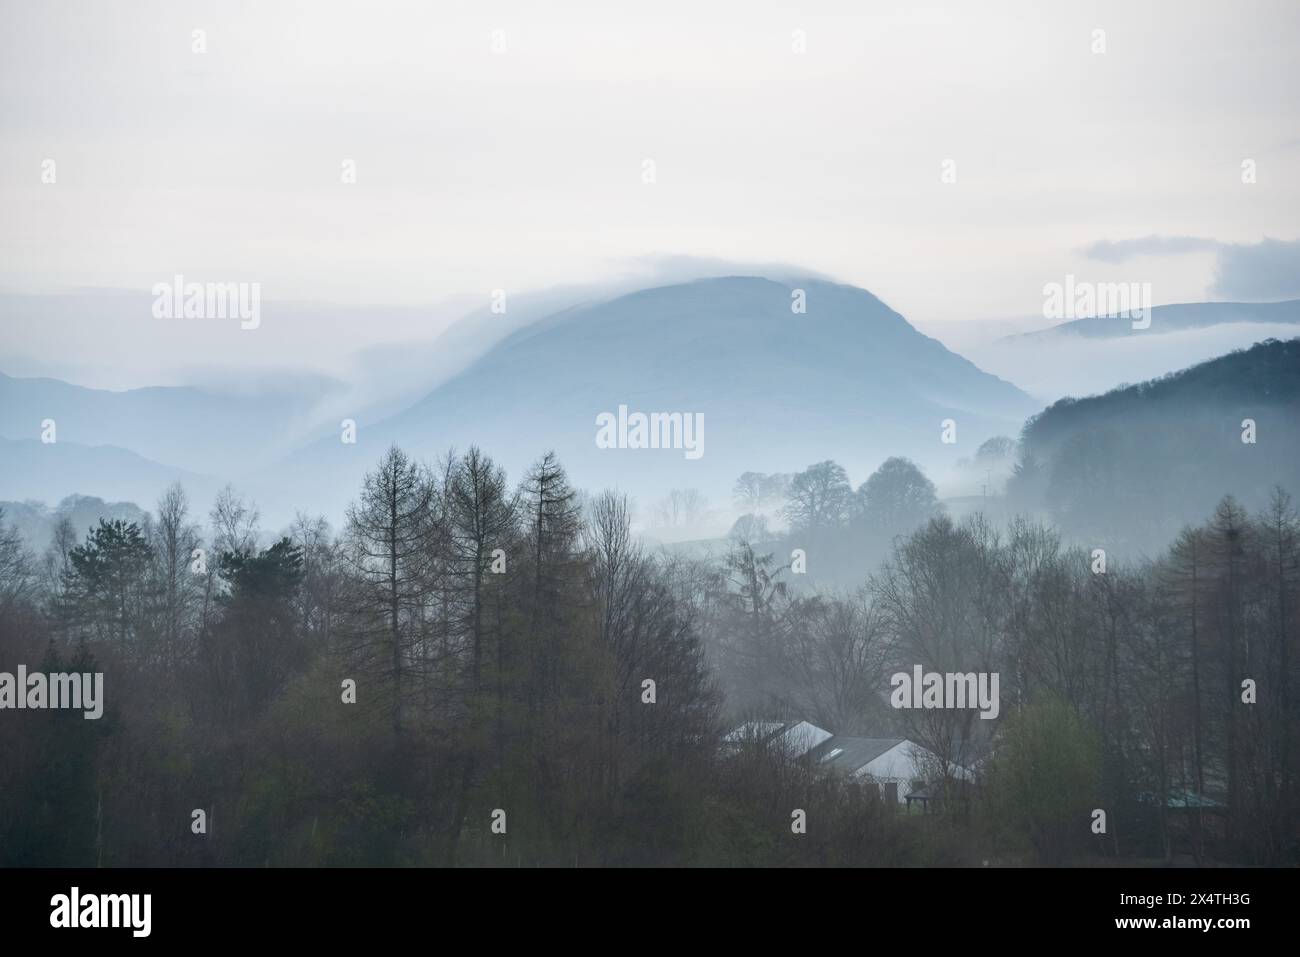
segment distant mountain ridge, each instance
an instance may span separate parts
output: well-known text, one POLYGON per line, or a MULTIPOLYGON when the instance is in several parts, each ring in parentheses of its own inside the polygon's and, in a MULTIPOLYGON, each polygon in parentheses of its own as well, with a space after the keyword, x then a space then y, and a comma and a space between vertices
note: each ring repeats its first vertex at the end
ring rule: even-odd
POLYGON ((87 446, 114 446, 166 465, 196 471, 243 470, 284 455, 286 441, 295 436, 315 401, 309 396, 272 387, 250 395, 226 394, 185 386, 148 387, 121 391, 88 388, 49 378, 19 378, 0 373, 0 438, 16 441, 40 438, 43 420, 55 422, 57 439, 87 446))
POLYGON ((182 481, 193 501, 202 502, 210 498, 223 483, 210 475, 188 471, 147 459, 130 450, 112 446, 90 446, 61 439, 53 443, 44 443, 37 439, 14 441, 0 438, 0 497, 18 501, 57 501, 68 496, 94 495, 111 500, 133 501, 149 507, 172 481, 182 481))
POLYGON ((1135 329, 1130 318, 1115 316, 1106 316, 1082 318, 1058 324, 1047 329, 1007 336, 1006 340, 1049 338, 1065 335, 1075 335, 1087 338, 1117 338, 1140 335, 1156 335, 1227 324, 1251 323, 1268 324, 1293 324, 1300 328, 1300 299, 1274 302, 1204 302, 1161 305, 1152 308, 1151 325, 1145 329, 1135 329))
POLYGON ((269 526, 285 523, 298 508, 338 521, 389 442, 430 463, 449 450, 477 444, 505 466, 515 481, 541 453, 554 448, 580 488, 622 488, 648 507, 673 488, 699 488, 719 507, 729 503, 731 486, 742 471, 792 472, 829 457, 842 462, 856 484, 890 455, 907 455, 938 477, 994 434, 1017 435, 1031 466, 1018 481, 1026 501, 1042 500, 1064 528, 1089 528, 1094 514, 1113 520, 1115 539, 1164 536, 1183 513, 1199 517, 1229 490, 1257 505, 1275 482, 1295 488, 1300 449, 1296 341, 1270 341, 1145 383, 1085 399, 1068 398, 1043 409, 1024 393, 927 337, 868 291, 827 281, 734 276, 660 286, 515 320, 467 367, 451 376, 432 375, 436 386, 394 414, 367 418, 359 412, 356 444, 341 442, 337 429, 302 447, 276 443, 274 426, 290 413, 253 397, 232 401, 194 389, 89 390, 51 380, 1 379, 0 401, 0 427, 23 438, 0 438, 0 499, 55 501, 74 492, 151 505, 170 481, 182 480, 200 514, 227 478, 258 501, 269 526), (704 455, 695 461, 680 449, 597 448, 597 416, 628 412, 702 414, 704 455), (209 472, 183 469, 103 437, 139 438, 145 448, 199 455, 218 466, 209 472), (58 420, 58 443, 46 445, 36 438, 42 417, 58 420), (1258 442, 1242 447, 1240 422, 1248 417, 1257 423, 1258 442), (956 444, 941 441, 942 423, 955 423, 956 444), (257 450, 277 460, 253 470, 257 450), (790 308, 802 294, 807 312, 790 308))
POLYGON ((324 439, 258 477, 284 479, 328 497, 330 486, 352 489, 390 442, 424 458, 476 443, 503 463, 514 477, 546 449, 555 449, 580 485, 661 494, 674 487, 700 487, 725 498, 738 473, 749 468, 790 471, 834 455, 862 477, 891 454, 905 454, 936 467, 968 454, 990 435, 1015 432, 1037 404, 1014 386, 987 373, 912 327, 903 317, 865 290, 820 280, 775 281, 761 277, 735 276, 650 288, 602 302, 565 309, 512 332, 464 370, 395 416, 361 426, 356 446, 324 439), (624 405, 632 411, 698 413, 705 417, 705 455, 695 462, 674 451, 596 448, 596 417, 624 405), (942 421, 956 419, 958 445, 941 443, 942 421), (791 309, 798 289, 806 299, 806 314, 791 309))

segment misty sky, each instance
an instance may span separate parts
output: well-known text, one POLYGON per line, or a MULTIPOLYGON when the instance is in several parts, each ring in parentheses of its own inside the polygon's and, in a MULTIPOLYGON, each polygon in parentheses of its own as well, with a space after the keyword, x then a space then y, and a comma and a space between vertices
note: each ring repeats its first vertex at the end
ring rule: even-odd
MULTIPOLYGON (((261 282, 264 299, 430 308, 351 323, 299 347, 312 356, 430 331, 453 315, 487 303, 492 292, 610 279, 649 257, 680 256, 795 263, 872 290, 913 321, 1024 316, 1041 311, 1043 285, 1071 272, 1086 280, 1152 282, 1156 302, 1300 296, 1294 288, 1300 169, 1300 4, 1176 2, 936 4, 584 3, 4 2, 0 49, 0 292, 147 289, 179 272, 191 280, 261 282), (1240 182, 1244 158, 1257 161, 1258 183, 1240 182), (40 183, 44 159, 56 160, 57 184, 40 183), (344 159, 356 161, 357 183, 339 182, 344 159), (191 52, 193 29, 206 30, 207 53, 191 52), (957 183, 940 182, 943 160, 955 160, 957 183), (793 30, 806 31, 806 55, 792 53, 793 30), (1094 28, 1105 29, 1106 54, 1092 53, 1094 28), (656 183, 642 183, 644 160, 655 161, 656 183), (493 30, 503 31, 505 52, 493 52, 493 30)), ((72 366, 139 345, 118 323, 31 322, 11 298, 0 315, 0 357, 59 352, 72 366)), ((200 363, 189 330, 152 343, 154 367, 200 363)), ((300 332, 277 339, 273 327, 246 346, 288 361, 300 332)))

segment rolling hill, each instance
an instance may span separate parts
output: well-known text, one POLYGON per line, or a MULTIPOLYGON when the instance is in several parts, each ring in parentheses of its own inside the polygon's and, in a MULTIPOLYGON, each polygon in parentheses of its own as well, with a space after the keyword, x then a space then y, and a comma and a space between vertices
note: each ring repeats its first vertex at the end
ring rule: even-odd
POLYGON ((1088 398, 1060 400, 1026 422, 1021 439, 1022 474, 1010 487, 1019 504, 1040 503, 1066 533, 1092 535, 1139 549, 1162 545, 1186 522, 1202 520, 1223 496, 1230 493, 1250 509, 1262 508, 1276 485, 1300 496, 1300 339, 1269 340, 1154 380, 1088 398))
POLYGON ((316 399, 328 386, 325 380, 281 388, 274 382, 254 394, 226 394, 190 387, 149 387, 121 391, 83 387, 52 378, 16 378, 0 373, 0 438, 15 441, 39 439, 42 421, 52 419, 57 425, 57 440, 85 446, 110 446, 129 450, 144 458, 194 471, 236 474, 283 456, 289 443, 301 435, 316 399))
POLYGON ((911 326, 904 318, 865 290, 818 280, 778 282, 763 278, 739 276, 656 287, 595 304, 567 309, 510 333, 461 373, 449 379, 402 412, 377 422, 362 423, 355 446, 334 438, 317 442, 257 476, 259 480, 289 485, 333 512, 356 493, 362 476, 391 442, 431 461, 449 448, 478 444, 517 476, 546 449, 555 449, 580 487, 620 487, 636 495, 657 496, 674 487, 695 487, 724 502, 735 477, 743 470, 791 471, 828 457, 838 458, 859 481, 888 455, 905 454, 936 470, 949 465, 995 433, 1014 433, 1037 405, 1014 386, 986 373, 911 326), (621 404, 631 412, 700 413, 704 419, 704 455, 694 460, 675 449, 600 449, 595 443, 597 415, 617 412, 621 404), (957 444, 941 443, 941 421, 957 421, 957 444), (806 315, 792 312, 792 296, 797 288, 806 293, 806 315))

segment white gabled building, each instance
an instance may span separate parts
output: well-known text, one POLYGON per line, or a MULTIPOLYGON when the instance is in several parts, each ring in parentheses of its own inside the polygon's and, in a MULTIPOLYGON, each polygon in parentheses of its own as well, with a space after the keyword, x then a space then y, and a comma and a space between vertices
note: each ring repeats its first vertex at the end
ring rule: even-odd
MULTIPOLYGON (((905 738, 874 738, 834 735, 823 741, 809 753, 809 759, 818 765, 858 780, 868 780, 879 784, 883 796, 903 804, 912 792, 923 792, 938 763, 936 756, 925 748, 905 738)), ((954 775, 961 779, 969 779, 969 772, 959 768, 954 775)))
MULTIPOLYGON (((905 738, 882 738, 836 735, 805 720, 751 720, 729 732, 721 739, 724 750, 734 752, 748 746, 780 749, 793 758, 803 758, 815 766, 859 780, 875 782, 883 797, 903 804, 913 794, 926 805, 931 799, 928 787, 940 762, 929 750, 905 738)), ((971 780, 972 774, 964 768, 955 768, 953 776, 962 780, 971 780)))

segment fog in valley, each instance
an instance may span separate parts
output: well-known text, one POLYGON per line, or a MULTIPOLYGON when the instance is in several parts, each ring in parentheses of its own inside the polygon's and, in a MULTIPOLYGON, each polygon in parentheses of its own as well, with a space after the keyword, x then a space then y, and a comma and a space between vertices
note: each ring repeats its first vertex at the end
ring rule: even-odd
POLYGON ((150 2, 116 18, 95 6, 6 9, 0 236, 0 865, 8 867, 699 866, 1100 867, 1300 865, 1300 260, 1295 9, 1271 2, 1250 18, 1201 2, 1088 12, 833 4, 801 18, 738 4, 614 13, 592 3, 557 11, 283 5, 225 9, 150 2), (1188 69, 1186 51, 1213 48, 1213 68, 1188 69))

